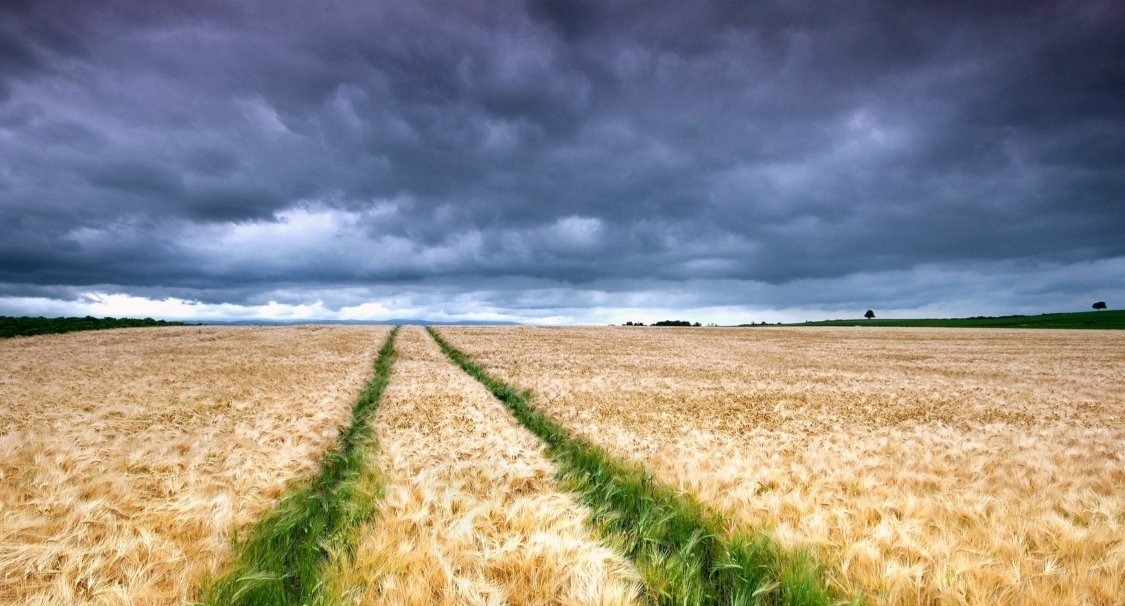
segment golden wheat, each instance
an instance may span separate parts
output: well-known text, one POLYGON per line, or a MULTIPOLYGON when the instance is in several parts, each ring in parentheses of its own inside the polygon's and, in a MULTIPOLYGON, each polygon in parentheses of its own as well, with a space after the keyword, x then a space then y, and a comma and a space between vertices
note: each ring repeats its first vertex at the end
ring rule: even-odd
POLYGON ((585 329, 463 328, 442 330, 450 341, 506 381, 535 390, 536 404, 561 422, 619 453, 636 458, 665 481, 691 491, 747 527, 768 529, 783 545, 811 547, 830 565, 830 580, 846 592, 860 592, 880 604, 1123 604, 1125 589, 1125 333, 1102 331, 1035 331, 931 329, 585 329))
POLYGON ((231 533, 249 525, 281 496, 288 482, 313 472, 343 423, 387 330, 346 327, 251 328, 186 327, 101 331, 0 341, 0 604, 168 604, 189 602, 203 576, 214 573, 229 556, 231 533))
POLYGON ((450 363, 423 329, 412 326, 401 331, 396 346, 398 357, 376 421, 387 493, 375 520, 357 532, 354 553, 337 553, 327 568, 328 593, 347 603, 362 604, 633 604, 639 592, 638 575, 628 562, 598 541, 585 526, 588 511, 554 484, 553 467, 532 435, 520 427, 486 389, 450 363))

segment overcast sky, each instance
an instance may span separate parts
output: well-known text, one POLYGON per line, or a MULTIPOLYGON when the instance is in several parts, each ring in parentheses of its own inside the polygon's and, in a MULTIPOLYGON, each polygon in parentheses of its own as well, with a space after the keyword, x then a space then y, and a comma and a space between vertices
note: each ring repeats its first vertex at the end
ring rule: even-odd
POLYGON ((1096 299, 1125 306, 1125 11, 1118 2, 657 2, 571 1, 137 2, 4 0, 0 5, 0 314, 152 316, 170 318, 469 319, 553 323, 602 323, 676 318, 723 323, 857 317, 871 307, 882 317, 1033 313, 1089 309, 1096 299))

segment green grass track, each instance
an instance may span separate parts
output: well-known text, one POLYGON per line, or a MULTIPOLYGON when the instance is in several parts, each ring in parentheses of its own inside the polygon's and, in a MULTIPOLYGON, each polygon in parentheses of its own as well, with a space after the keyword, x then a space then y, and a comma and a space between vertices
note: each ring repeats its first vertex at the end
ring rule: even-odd
POLYGON ((593 511, 593 523, 606 538, 634 561, 645 582, 647 597, 652 603, 664 605, 823 605, 849 601, 846 597, 834 595, 824 584, 821 566, 807 553, 783 551, 766 536, 753 536, 731 531, 728 522, 692 497, 654 480, 641 466, 616 457, 572 433, 531 406, 527 395, 488 375, 483 368, 448 343, 431 327, 428 331, 451 360, 483 384, 506 405, 519 422, 542 439, 551 458, 557 463, 562 484, 579 495, 593 511))
POLYGON ((372 516, 382 495, 377 469, 372 469, 375 438, 368 420, 374 414, 389 380, 394 354, 395 327, 388 336, 379 353, 374 368, 374 375, 364 387, 352 409, 351 424, 339 434, 337 447, 326 453, 321 472, 306 485, 286 495, 275 509, 260 520, 240 544, 234 562, 222 577, 204 586, 202 603, 215 606, 275 606, 307 604, 313 601, 319 588, 321 567, 329 550, 347 536, 347 531, 372 516))

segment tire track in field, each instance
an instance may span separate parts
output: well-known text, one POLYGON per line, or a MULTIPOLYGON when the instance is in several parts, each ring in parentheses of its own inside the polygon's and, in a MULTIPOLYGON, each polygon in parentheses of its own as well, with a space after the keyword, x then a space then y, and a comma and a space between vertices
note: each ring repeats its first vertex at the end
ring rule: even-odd
POLYGON ((601 543, 588 527, 590 511, 556 486, 556 468, 546 457, 537 439, 517 424, 485 388, 453 366, 421 328, 403 328, 398 347, 398 360, 376 422, 386 483, 386 495, 372 521, 356 530, 354 551, 337 551, 324 570, 325 602, 341 604, 634 604, 639 594, 638 574, 628 561, 601 543))
POLYGON ((382 492, 381 478, 374 455, 377 449, 369 420, 379 406, 394 363, 394 346, 399 327, 389 333, 374 365, 374 374, 361 391, 352 409, 352 423, 339 434, 336 447, 326 453, 320 473, 307 484, 287 494, 275 509, 259 521, 249 532, 231 566, 223 576, 204 588, 204 603, 215 606, 278 606, 304 604, 321 599, 323 564, 329 554, 347 550, 349 531, 371 517, 382 492))
POLYGON ((431 327, 427 330, 444 353, 467 374, 476 379, 506 405, 516 419, 545 443, 547 452, 559 467, 562 480, 595 512, 593 520, 599 530, 633 559, 645 580, 646 597, 659 604, 676 605, 684 604, 731 605, 737 604, 820 605, 848 601, 844 596, 831 595, 824 580, 822 567, 806 553, 783 551, 766 536, 750 536, 732 531, 730 522, 699 503, 693 496, 659 483, 641 466, 610 455, 606 450, 578 437, 531 406, 525 394, 489 376, 481 367, 448 343, 431 327))
POLYGON ((219 573, 232 559, 231 535, 245 530, 276 506, 291 485, 317 474, 325 454, 348 421, 355 397, 369 377, 376 353, 389 327, 243 327, 187 326, 88 331, 0 340, 0 605, 39 606, 184 604, 199 596, 199 584, 219 573))

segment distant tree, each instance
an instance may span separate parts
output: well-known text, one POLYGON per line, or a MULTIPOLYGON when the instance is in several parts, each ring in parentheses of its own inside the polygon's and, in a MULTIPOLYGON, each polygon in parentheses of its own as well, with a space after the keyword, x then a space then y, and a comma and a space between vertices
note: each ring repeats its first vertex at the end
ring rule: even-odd
POLYGON ((694 322, 693 326, 696 327, 698 327, 702 326, 700 322, 696 321, 698 322, 694 322))
POLYGON ((870 319, 874 319, 875 317, 875 311, 868 309, 864 315, 865 318, 870 319))
POLYGON ((627 326, 633 326, 633 322, 632 321, 628 321, 624 324, 627 326))
POLYGON ((1106 309, 1107 305, 1104 301, 1098 301, 1093 304, 1092 307, 1094 310, 1098 310, 1098 311, 1106 309))

